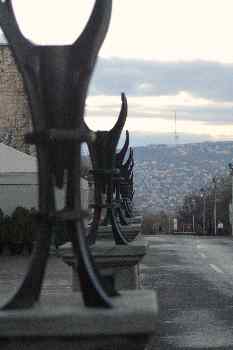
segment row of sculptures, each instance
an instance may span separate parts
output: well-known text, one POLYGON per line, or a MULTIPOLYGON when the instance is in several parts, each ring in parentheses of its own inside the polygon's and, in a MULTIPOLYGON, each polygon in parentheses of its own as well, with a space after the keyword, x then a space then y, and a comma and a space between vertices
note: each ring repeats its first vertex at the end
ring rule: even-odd
POLYGON ((133 213, 132 207, 133 193, 133 152, 131 148, 127 161, 125 158, 129 142, 129 135, 127 131, 125 144, 121 151, 117 153, 117 146, 127 115, 127 101, 125 95, 121 95, 122 105, 119 117, 113 128, 109 131, 92 131, 85 122, 84 117, 85 104, 90 80, 97 59, 97 55, 107 33, 111 15, 112 0, 96 0, 93 10, 84 30, 79 37, 73 44, 64 46, 41 46, 33 44, 22 35, 15 16, 11 0, 0 1, 0 25, 3 30, 23 79, 31 110, 33 131, 26 135, 26 141, 36 146, 38 165, 39 193, 37 221, 36 227, 34 248, 29 268, 18 290, 2 308, 6 310, 29 308, 33 307, 40 297, 41 289, 50 249, 53 226, 59 222, 63 223, 71 241, 78 268, 78 272, 83 299, 86 306, 113 307, 112 297, 119 293, 115 290, 109 290, 98 270, 90 252, 90 245, 95 243, 103 209, 106 209, 106 223, 110 222, 116 244, 128 244, 127 238, 120 229, 120 224, 125 225, 133 213), (92 163, 92 173, 95 185, 95 195, 93 220, 88 233, 85 225, 85 218, 88 214, 82 209, 80 184, 81 170, 81 144, 85 142, 88 146, 92 163), (64 189, 66 193, 65 205, 62 210, 57 210, 55 199, 55 188, 64 189))
MULTIPOLYGON (((117 144, 111 149, 109 141, 112 135, 118 135, 117 142, 126 120, 127 112, 127 104, 125 95, 122 93, 122 107, 117 121, 114 127, 109 131, 99 131, 95 137, 95 142, 90 148, 91 156, 93 160, 94 167, 89 172, 87 178, 94 188, 94 195, 89 204, 89 216, 91 212, 91 219, 87 231, 87 238, 90 245, 96 243, 98 229, 100 224, 103 226, 111 225, 112 228, 113 238, 117 244, 128 244, 128 237, 121 231, 121 226, 127 226, 133 215, 133 198, 134 194, 133 185, 133 171, 134 161, 132 148, 129 148, 129 133, 127 130, 124 144, 121 150, 117 152, 117 144), (98 157, 93 153, 95 149, 95 143, 99 149, 97 153, 98 157), (112 173, 108 171, 106 174, 106 169, 112 169, 112 173), (101 145, 104 142, 107 146, 101 145)), ((14 211, 11 216, 6 216, 0 209, 0 254, 8 251, 12 255, 31 253, 35 236, 34 238, 36 208, 28 209, 19 206, 14 211)), ((59 223, 53 227, 53 240, 56 247, 66 242, 68 238, 63 224, 59 223)))

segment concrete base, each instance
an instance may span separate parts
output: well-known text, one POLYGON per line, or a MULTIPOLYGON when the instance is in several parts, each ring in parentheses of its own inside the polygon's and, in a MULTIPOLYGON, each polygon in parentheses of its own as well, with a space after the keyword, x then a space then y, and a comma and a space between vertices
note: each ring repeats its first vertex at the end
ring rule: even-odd
MULTIPOLYGON (((118 290, 137 289, 141 287, 141 280, 140 276, 139 263, 146 253, 148 246, 148 241, 142 240, 138 240, 126 245, 115 245, 115 243, 109 240, 101 240, 91 247, 91 251, 98 268, 103 276, 107 277, 111 276, 116 289, 118 290)), ((80 288, 75 259, 74 259, 72 247, 70 241, 59 248, 60 254, 65 262, 72 267, 72 285, 73 291, 79 291, 80 288)))
POLYGON ((143 220, 143 216, 139 215, 137 216, 133 216, 132 218, 128 218, 129 224, 139 224, 141 225, 143 220))
MULTIPOLYGON (((121 226, 121 230, 124 235, 126 236, 129 241, 133 241, 141 231, 141 224, 130 224, 132 225, 125 226, 121 226)), ((100 225, 97 234, 98 239, 113 239, 112 229, 111 225, 104 226, 100 225)))
POLYGON ((141 216, 142 214, 142 212, 141 211, 134 208, 132 212, 133 216, 141 216))
POLYGON ((99 350, 108 350, 112 349, 117 350, 140 350, 144 349, 156 330, 157 317, 158 309, 156 297, 154 291, 145 290, 143 291, 131 291, 124 292, 121 296, 113 298, 113 309, 95 308, 88 308, 83 305, 80 293, 74 293, 70 296, 63 297, 57 296, 43 297, 40 302, 32 309, 17 311, 0 311, 0 342, 1 350, 43 350, 47 349, 60 350, 99 350))

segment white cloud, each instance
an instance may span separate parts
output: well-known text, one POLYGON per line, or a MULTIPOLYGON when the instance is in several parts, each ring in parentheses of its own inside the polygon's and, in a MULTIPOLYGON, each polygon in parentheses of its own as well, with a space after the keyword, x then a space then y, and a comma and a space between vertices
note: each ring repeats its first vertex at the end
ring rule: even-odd
MULTIPOLYGON (((192 108, 209 109, 217 111, 224 109, 233 109, 233 102, 215 101, 194 96, 187 92, 183 91, 175 95, 133 97, 131 96, 127 98, 128 102, 128 115, 133 117, 134 114, 144 117, 154 117, 161 116, 162 112, 166 116, 174 113, 174 110, 186 111, 188 106, 191 114, 192 108)), ((89 96, 87 100, 87 115, 98 116, 111 116, 120 111, 121 101, 119 96, 89 96)))
MULTIPOLYGON (((187 134, 185 135, 199 136, 206 135, 206 139, 210 138, 214 140, 233 140, 233 127, 232 123, 218 126, 208 123, 200 121, 188 120, 177 120, 177 129, 178 135, 187 134)), ((125 130, 128 129, 132 138, 134 135, 140 133, 146 135, 155 135, 155 144, 156 142, 156 135, 165 135, 169 133, 172 141, 174 137, 174 120, 172 114, 170 119, 156 118, 157 119, 147 118, 129 118, 126 123, 125 130)), ((117 119, 110 116, 109 118, 103 117, 89 117, 85 119, 90 128, 94 130, 104 129, 105 130, 110 130, 113 126, 116 120, 117 119)), ((180 142, 182 142, 182 138, 180 136, 180 142)))
MULTIPOLYGON (((150 141, 153 135, 166 135, 170 133, 171 140, 173 139, 174 127, 174 109, 177 113, 177 130, 178 134, 186 134, 186 139, 189 133, 191 138, 206 135, 206 139, 221 140, 229 140, 233 138, 233 118, 232 114, 233 108, 233 103, 229 102, 217 102, 201 98, 197 98, 184 91, 176 95, 172 96, 128 97, 128 116, 125 128, 129 130, 132 135, 140 133, 151 135, 150 141), (229 120, 223 119, 230 115, 229 120)), ((119 96, 90 96, 87 101, 86 121, 93 130, 103 129, 108 130, 112 128, 116 120, 119 113, 121 104, 119 96)))

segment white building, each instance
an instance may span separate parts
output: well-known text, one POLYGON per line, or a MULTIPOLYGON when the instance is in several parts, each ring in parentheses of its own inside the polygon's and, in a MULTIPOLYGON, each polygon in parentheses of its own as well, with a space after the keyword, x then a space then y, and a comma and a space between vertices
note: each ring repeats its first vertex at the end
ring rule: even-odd
MULTIPOLYGON (((38 197, 37 161, 35 157, 28 155, 13 148, 0 143, 0 208, 3 210, 4 214, 10 215, 18 205, 29 209, 33 207, 37 209, 38 197)), ((82 195, 83 205, 87 210, 88 202, 88 181, 81 179, 82 195)), ((58 208, 62 208, 63 198, 64 198, 63 191, 58 190, 56 194, 57 204, 58 208)))

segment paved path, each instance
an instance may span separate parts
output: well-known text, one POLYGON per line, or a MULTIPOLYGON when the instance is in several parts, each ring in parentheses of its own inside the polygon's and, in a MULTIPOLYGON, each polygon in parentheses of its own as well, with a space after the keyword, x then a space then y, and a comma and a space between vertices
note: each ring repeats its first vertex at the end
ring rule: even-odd
POLYGON ((233 240, 229 238, 203 238, 166 235, 162 236, 147 237, 150 243, 150 250, 142 265, 143 283, 145 288, 154 288, 158 294, 160 313, 158 328, 158 340, 152 344, 151 349, 214 349, 224 350, 233 349, 233 240))
MULTIPOLYGON (((22 256, 11 257, 5 256, 4 257, 0 256, 0 295, 1 305, 6 300, 14 293, 16 289, 23 277, 28 266, 29 258, 22 256)), ((71 289, 72 279, 71 268, 64 264, 61 259, 54 256, 49 259, 45 280, 43 285, 42 294, 55 294, 60 293, 64 294, 69 293, 73 290, 71 289)))
MULTIPOLYGON (((157 291, 160 310, 158 325, 158 333, 156 339, 148 350, 200 349, 233 350, 233 240, 225 238, 202 238, 183 236, 164 235, 160 236, 147 237, 150 244, 149 252, 144 260, 141 268, 144 288, 152 288, 157 291)), ((28 263, 28 257, 0 257, 0 298, 1 302, 7 299, 14 291, 22 278, 28 263)), ((48 265, 45 282, 43 287, 42 294, 71 293, 71 269, 56 257, 51 257, 48 265)))

